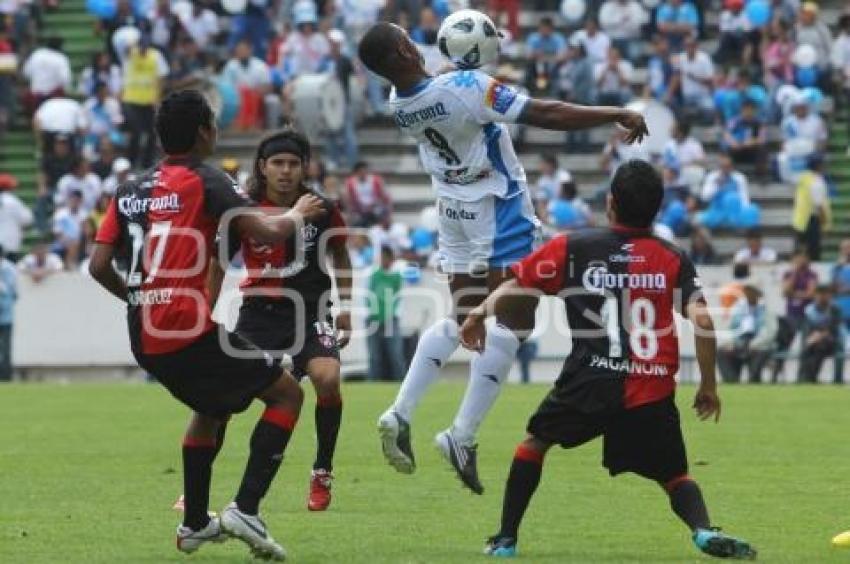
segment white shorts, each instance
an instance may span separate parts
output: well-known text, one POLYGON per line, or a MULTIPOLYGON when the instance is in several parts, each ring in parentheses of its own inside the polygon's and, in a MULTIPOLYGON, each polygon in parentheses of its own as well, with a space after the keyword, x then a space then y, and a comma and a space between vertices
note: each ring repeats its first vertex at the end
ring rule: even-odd
POLYGON ((538 245, 540 238, 540 222, 535 216, 532 202, 528 191, 524 191, 508 199, 504 199, 491 195, 475 202, 467 202, 439 196, 437 203, 439 218, 439 244, 440 264, 443 272, 460 274, 479 273, 490 269, 508 267, 525 257, 538 245))

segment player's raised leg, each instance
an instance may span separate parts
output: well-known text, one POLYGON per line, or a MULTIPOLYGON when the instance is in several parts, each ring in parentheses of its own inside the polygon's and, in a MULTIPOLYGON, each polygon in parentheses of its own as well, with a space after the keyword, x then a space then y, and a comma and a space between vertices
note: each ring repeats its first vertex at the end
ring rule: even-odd
POLYGON ((293 377, 285 371, 277 381, 260 394, 260 398, 266 407, 251 436, 249 457, 235 501, 226 507, 221 514, 222 527, 230 534, 246 542, 257 556, 283 561, 286 554, 282 546, 273 539, 266 526, 259 516, 259 504, 267 492, 282 462, 284 452, 298 419, 303 401, 303 392, 293 377))
POLYGON ((308 508, 312 511, 321 511, 327 509, 331 501, 331 488, 333 477, 333 459, 340 427, 343 407, 340 391, 340 362, 337 358, 321 357, 311 359, 307 365, 307 372, 312 382, 316 392, 315 420, 317 444, 317 450, 312 472, 308 502, 308 508))
POLYGON ((184 487, 184 504, 185 510, 183 523, 177 528, 177 539, 176 543, 178 550, 187 553, 195 552, 202 545, 208 542, 222 542, 228 537, 222 529, 218 515, 208 515, 209 495, 213 462, 220 449, 226 422, 216 418, 194 413, 184 436, 182 448, 184 487))

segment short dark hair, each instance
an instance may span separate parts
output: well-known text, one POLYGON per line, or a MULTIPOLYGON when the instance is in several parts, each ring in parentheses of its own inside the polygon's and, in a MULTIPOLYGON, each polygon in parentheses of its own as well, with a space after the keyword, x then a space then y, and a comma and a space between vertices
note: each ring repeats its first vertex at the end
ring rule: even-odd
POLYGON ((356 172, 362 169, 368 169, 370 164, 366 161, 361 160, 355 163, 352 170, 356 172))
POLYGON ((816 286, 815 292, 820 293, 831 293, 833 292, 833 288, 831 284, 825 283, 821 283, 816 286))
POLYGON ((750 268, 748 263, 742 262, 737 263, 733 263, 733 267, 732 271, 733 279, 739 279, 737 280, 748 278, 750 275, 750 268))
POLYGON ((401 36, 398 28, 387 22, 379 22, 371 27, 360 41, 358 48, 358 55, 361 61, 369 70, 386 78, 398 63, 397 50, 401 40, 401 36))
POLYGON ((61 51, 64 43, 64 39, 60 36, 49 36, 45 42, 46 47, 53 50, 61 51))
POLYGON ((381 255, 384 256, 395 257, 395 251, 393 247, 389 245, 385 244, 384 244, 382 245, 381 246, 381 255))
POLYGON ((555 167, 556 167, 558 163, 557 156, 553 153, 545 153, 541 156, 541 160, 555 167))
POLYGON ((619 166, 615 173, 611 183, 611 193, 618 223, 631 227, 644 228, 650 227, 659 210, 663 196, 663 183, 660 175, 652 165, 646 161, 637 159, 632 159, 619 166))
POLYGON ((207 100, 199 91, 190 89, 172 93, 163 100, 156 116, 156 129, 163 151, 167 154, 180 154, 190 152, 197 140, 198 131, 203 127, 209 128, 213 127, 214 114, 207 100))
POLYGON ((762 230, 758 227, 752 227, 747 230, 745 236, 747 240, 754 239, 762 239, 762 230))
POLYGON ((554 27, 554 21, 552 17, 548 16, 544 16, 540 19, 539 24, 542 26, 554 27))
POLYGON ((266 197, 267 182, 261 171, 260 162, 274 155, 285 152, 299 156, 305 170, 311 156, 310 144, 306 136, 289 124, 283 129, 264 138, 258 146, 253 163, 252 174, 247 183, 247 191, 250 197, 256 201, 260 201, 266 197))
POLYGON ((691 129, 691 125, 690 121, 684 120, 680 120, 677 125, 678 129, 682 135, 682 136, 687 137, 690 135, 691 129))

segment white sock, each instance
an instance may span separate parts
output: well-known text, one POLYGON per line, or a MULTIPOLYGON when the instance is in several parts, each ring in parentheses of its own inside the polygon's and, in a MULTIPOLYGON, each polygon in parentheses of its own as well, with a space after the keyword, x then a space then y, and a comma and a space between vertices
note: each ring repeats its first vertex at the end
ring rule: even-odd
POLYGON ((422 334, 418 343, 415 354, 398 394, 393 407, 404 420, 410 421, 413 412, 430 385, 437 379, 441 368, 459 345, 458 326, 455 320, 447 318, 437 322, 422 334))
POLYGON ((495 323, 488 327, 484 352, 475 356, 472 361, 468 386, 452 427, 452 433, 458 442, 465 445, 471 445, 474 441, 478 429, 497 398, 515 360, 520 341, 512 331, 501 325, 495 323))

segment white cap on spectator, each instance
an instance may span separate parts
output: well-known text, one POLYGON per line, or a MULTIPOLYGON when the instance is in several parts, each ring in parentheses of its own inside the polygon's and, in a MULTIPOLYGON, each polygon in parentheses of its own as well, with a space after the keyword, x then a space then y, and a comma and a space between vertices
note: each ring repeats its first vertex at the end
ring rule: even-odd
POLYGON ((809 106, 809 100, 805 93, 799 90, 794 96, 792 100, 792 106, 809 106))
POLYGON ((113 174, 120 174, 128 171, 132 168, 129 160, 123 157, 120 157, 113 162, 112 169, 113 174))
POLYGON ((318 24, 318 14, 316 6, 311 0, 299 0, 293 7, 293 19, 296 26, 307 23, 314 24, 318 24))
POLYGON ((338 44, 343 45, 346 41, 346 37, 343 31, 335 28, 329 31, 327 35, 329 41, 338 44))
POLYGON ((558 171, 556 181, 561 184, 573 181, 572 175, 567 171, 562 169, 558 171))

